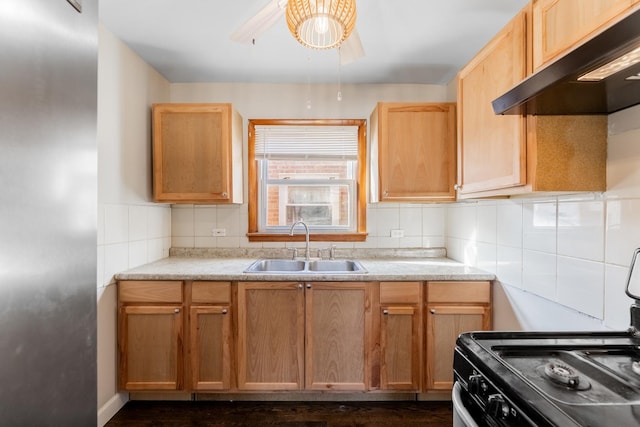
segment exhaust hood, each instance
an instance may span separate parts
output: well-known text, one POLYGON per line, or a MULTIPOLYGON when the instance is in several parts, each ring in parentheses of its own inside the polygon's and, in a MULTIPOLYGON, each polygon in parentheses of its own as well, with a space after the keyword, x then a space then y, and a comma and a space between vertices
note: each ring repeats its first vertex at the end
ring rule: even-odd
POLYGON ((640 9, 633 13, 564 56, 532 75, 492 102, 493 110, 497 114, 567 115, 576 114, 609 114, 640 103, 640 9), (622 58, 624 69, 617 68, 612 62, 622 58), (601 75, 592 76, 587 74, 596 71, 601 75))

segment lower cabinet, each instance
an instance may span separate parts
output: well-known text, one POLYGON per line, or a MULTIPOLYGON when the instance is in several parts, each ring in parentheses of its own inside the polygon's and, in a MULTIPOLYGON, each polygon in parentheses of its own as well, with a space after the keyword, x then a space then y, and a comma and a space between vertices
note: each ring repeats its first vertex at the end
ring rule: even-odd
POLYGON ((161 282, 128 281, 119 283, 119 315, 118 319, 119 375, 118 383, 120 389, 133 391, 156 390, 179 390, 183 388, 183 371, 184 367, 183 346, 183 311, 182 282, 161 282))
POLYGON ((420 391, 421 383, 422 338, 422 313, 421 309, 422 293, 422 282, 380 282, 380 389, 387 390, 420 391))
POLYGON ((285 282, 239 282, 238 287, 238 388, 242 390, 342 390, 363 391, 368 388, 368 374, 369 296, 369 287, 367 283, 354 282, 338 283, 327 282, 307 283, 285 282))
POLYGON ((237 351, 238 389, 242 390, 301 390, 304 385, 304 293, 302 284, 295 282, 240 282, 237 286, 238 316, 237 351))
POLYGON ((295 282, 121 281, 118 285, 118 386, 124 391, 241 392, 296 391, 306 390, 333 391, 443 392, 452 389, 452 361, 456 338, 461 332, 489 329, 491 313, 490 282, 295 282))
POLYGON ((196 391, 227 390, 231 389, 231 345, 232 341, 231 316, 231 282, 192 282, 191 287, 191 303, 189 321, 189 341, 191 389, 196 391))
POLYGON ((451 390, 453 386, 453 370, 452 363, 456 340, 459 334, 464 332, 490 329, 491 324, 490 305, 490 282, 427 282, 426 313, 426 390, 451 390))

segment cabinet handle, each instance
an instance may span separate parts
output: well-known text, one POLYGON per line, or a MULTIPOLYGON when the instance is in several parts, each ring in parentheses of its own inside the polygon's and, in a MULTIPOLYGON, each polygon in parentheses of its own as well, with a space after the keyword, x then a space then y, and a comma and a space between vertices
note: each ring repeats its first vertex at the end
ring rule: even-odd
POLYGON ((436 310, 434 309, 430 309, 430 313, 432 314, 436 314, 436 310))
POLYGON ((225 315, 229 312, 228 311, 227 309, 223 309, 222 312, 223 315, 225 315))
POLYGON ((174 311, 175 315, 176 314, 180 313, 180 309, 179 308, 175 308, 174 311))
POLYGON ((389 313, 387 309, 384 309, 383 312, 384 315, 388 315, 389 313))
POLYGON ((311 287, 311 284, 307 284, 306 287, 307 289, 311 289, 312 285, 311 287))

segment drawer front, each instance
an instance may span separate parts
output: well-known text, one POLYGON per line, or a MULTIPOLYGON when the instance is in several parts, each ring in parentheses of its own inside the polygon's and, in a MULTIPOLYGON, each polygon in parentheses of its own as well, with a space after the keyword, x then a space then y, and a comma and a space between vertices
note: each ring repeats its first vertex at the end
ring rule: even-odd
POLYGON ((230 303, 231 297, 231 282, 216 282, 198 281, 192 283, 192 297, 191 299, 193 303, 230 303))
POLYGON ((491 294, 490 291, 490 282, 486 281, 434 281, 427 283, 427 300, 429 304, 436 303, 490 303, 491 294))
POLYGON ((401 303, 413 303, 418 304, 420 303, 421 287, 421 282, 380 282, 380 304, 401 303))
POLYGON ((139 302, 144 303, 148 302, 167 303, 182 303, 183 299, 182 285, 182 281, 122 281, 118 283, 118 289, 119 301, 124 303, 133 302, 139 302))

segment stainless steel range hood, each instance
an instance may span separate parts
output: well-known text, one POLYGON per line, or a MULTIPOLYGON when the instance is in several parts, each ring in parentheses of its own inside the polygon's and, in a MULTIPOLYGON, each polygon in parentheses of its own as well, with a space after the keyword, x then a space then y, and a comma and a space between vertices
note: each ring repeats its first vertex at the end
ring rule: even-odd
POLYGON ((640 10, 638 10, 558 60, 524 80, 519 84, 492 102, 495 114, 522 114, 553 115, 588 114, 609 114, 640 103, 640 62, 599 81, 579 81, 578 78, 627 54, 640 46, 640 10))

